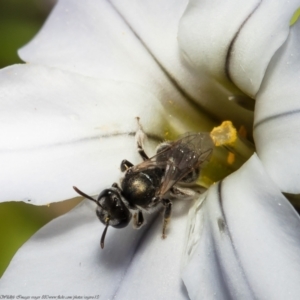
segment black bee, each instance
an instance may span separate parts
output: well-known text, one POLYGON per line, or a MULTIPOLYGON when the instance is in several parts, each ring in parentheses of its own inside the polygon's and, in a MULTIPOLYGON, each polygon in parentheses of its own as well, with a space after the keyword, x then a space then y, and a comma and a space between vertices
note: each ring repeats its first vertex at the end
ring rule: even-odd
POLYGON ((96 213, 99 219, 105 226, 101 239, 101 248, 104 248, 104 242, 108 226, 116 228, 121 228, 126 227, 132 218, 133 211, 133 226, 140 229, 144 222, 143 211, 150 212, 160 204, 164 205, 164 216, 162 233, 162 237, 166 238, 166 228, 171 215, 172 205, 172 200, 180 198, 193 198, 196 192, 187 185, 195 182, 199 176, 201 165, 210 158, 214 145, 209 133, 186 133, 177 140, 163 143, 158 146, 155 156, 149 158, 143 149, 142 144, 145 135, 141 127, 136 134, 136 139, 139 153, 144 161, 142 163, 135 165, 126 160, 121 161, 121 171, 124 172, 124 176, 121 180, 121 187, 115 182, 111 188, 103 190, 96 200, 82 192, 78 188, 73 187, 76 192, 84 197, 93 201, 97 204, 96 213))

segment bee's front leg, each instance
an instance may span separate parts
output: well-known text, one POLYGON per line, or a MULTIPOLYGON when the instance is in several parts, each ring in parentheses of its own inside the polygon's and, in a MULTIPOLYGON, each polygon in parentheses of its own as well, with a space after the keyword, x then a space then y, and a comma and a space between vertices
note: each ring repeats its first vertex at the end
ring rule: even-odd
POLYGON ((122 172, 124 172, 129 169, 129 168, 133 166, 133 164, 127 160, 125 158, 121 163, 120 168, 122 172))

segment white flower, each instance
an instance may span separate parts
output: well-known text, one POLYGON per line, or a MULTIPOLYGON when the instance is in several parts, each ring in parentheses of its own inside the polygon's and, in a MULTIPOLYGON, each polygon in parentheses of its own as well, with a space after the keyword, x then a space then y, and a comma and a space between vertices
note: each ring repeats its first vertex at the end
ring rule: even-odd
POLYGON ((28 64, 9 67, 0 72, 1 138, 0 175, 2 200, 25 200, 38 205, 74 197, 73 184, 89 194, 96 194, 117 180, 120 161, 125 158, 137 164, 138 160, 132 135, 136 129, 136 115, 141 118, 144 129, 153 136, 165 137, 166 132, 205 131, 213 124, 206 115, 212 115, 217 119, 231 119, 238 128, 243 125, 250 131, 253 114, 227 100, 252 101, 246 94, 256 99, 254 133, 257 152, 243 167, 209 189, 190 211, 190 221, 186 231, 188 204, 179 202, 175 206, 167 240, 160 240, 161 216, 152 215, 146 226, 137 231, 129 226, 121 230, 109 228, 104 251, 98 248, 102 228, 94 214, 94 204, 84 202, 69 213, 51 222, 30 239, 17 253, 0 282, 0 289, 2 294, 85 296, 95 296, 100 299, 281 299, 298 299, 300 294, 299 217, 280 191, 299 193, 300 161, 298 152, 299 110, 298 100, 299 56, 297 49, 300 22, 289 28, 289 21, 299 4, 295 1, 256 1, 244 3, 236 1, 132 1, 61 0, 37 37, 19 53, 28 64), (207 113, 200 113, 198 106, 204 107, 207 113), (182 251, 184 259, 181 266, 182 251))

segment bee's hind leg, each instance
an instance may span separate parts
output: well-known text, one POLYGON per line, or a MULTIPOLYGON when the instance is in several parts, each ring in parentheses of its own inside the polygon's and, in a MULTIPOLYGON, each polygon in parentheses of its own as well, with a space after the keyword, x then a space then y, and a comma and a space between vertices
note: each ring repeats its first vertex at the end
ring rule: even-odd
POLYGON ((163 199, 162 202, 164 206, 164 215, 163 224, 162 237, 164 240, 167 236, 166 233, 166 229, 171 217, 172 207, 172 202, 168 199, 163 199))
POLYGON ((144 141, 147 137, 147 136, 143 130, 139 120, 141 119, 138 117, 137 116, 138 128, 138 129, 135 135, 135 139, 137 144, 137 148, 138 152, 144 161, 149 159, 149 158, 144 149, 144 141))
POLYGON ((173 200, 177 199, 184 200, 193 200, 197 198, 201 194, 205 192, 206 190, 206 188, 196 185, 188 187, 182 187, 175 185, 170 190, 170 198, 173 200))

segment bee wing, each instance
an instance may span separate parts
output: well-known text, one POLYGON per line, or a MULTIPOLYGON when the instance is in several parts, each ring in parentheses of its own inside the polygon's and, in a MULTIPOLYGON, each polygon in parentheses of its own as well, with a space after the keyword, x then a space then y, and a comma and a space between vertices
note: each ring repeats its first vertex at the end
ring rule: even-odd
POLYGON ((162 150, 154 156, 143 162, 131 168, 133 172, 140 172, 147 169, 158 167, 166 170, 159 190, 157 196, 161 197, 171 189, 173 185, 174 185, 190 172, 199 167, 202 163, 210 158, 214 145, 209 133, 186 133, 179 138, 178 140, 165 145, 162 150))
POLYGON ((206 132, 192 133, 189 132, 184 134, 174 143, 184 145, 190 150, 194 152, 199 158, 202 162, 209 159, 211 155, 214 145, 214 144, 209 132, 206 132))
POLYGON ((214 145, 209 133, 188 133, 183 135, 180 139, 172 144, 168 150, 167 154, 168 158, 166 164, 166 168, 164 177, 160 188, 157 196, 162 197, 166 193, 179 181, 189 173, 202 165, 204 161, 209 160, 210 156, 211 156, 214 145))
POLYGON ((170 156, 168 153, 171 148, 172 148, 173 143, 170 143, 170 145, 166 147, 161 151, 152 157, 147 160, 144 161, 139 164, 132 167, 132 171, 135 172, 140 172, 147 169, 154 167, 159 167, 165 169, 167 165, 170 156))

